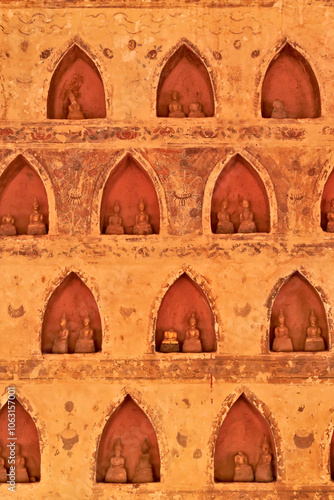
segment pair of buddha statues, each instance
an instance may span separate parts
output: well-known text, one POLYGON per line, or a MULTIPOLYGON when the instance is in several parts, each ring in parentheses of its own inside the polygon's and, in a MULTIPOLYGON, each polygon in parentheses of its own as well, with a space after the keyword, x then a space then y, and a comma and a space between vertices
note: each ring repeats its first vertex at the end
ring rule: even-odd
POLYGON ((114 442, 114 453, 110 460, 109 467, 106 473, 105 482, 110 483, 125 483, 129 482, 136 483, 149 483, 154 481, 152 466, 150 462, 149 449, 149 444, 146 437, 142 445, 142 452, 139 458, 132 481, 128 481, 128 474, 125 465, 125 459, 122 455, 123 446, 120 437, 114 442))
MULTIPOLYGON (((173 90, 171 97, 171 101, 169 105, 169 117, 176 118, 185 118, 186 114, 183 111, 182 106, 179 101, 178 91, 173 90)), ((202 106, 198 100, 196 100, 190 104, 188 118, 202 118, 206 116, 203 110, 202 106)))
MULTIPOLYGON (((139 205, 139 212, 136 216, 135 223, 133 229, 133 235, 149 235, 153 233, 152 227, 149 221, 149 216, 145 209, 145 204, 143 198, 140 198, 139 205)), ((122 219, 119 214, 120 210, 119 202, 117 200, 113 207, 113 214, 109 217, 108 221, 108 225, 106 229, 105 234, 110 235, 124 235, 124 228, 122 224, 122 219)))
MULTIPOLYGON (((309 352, 324 351, 325 349, 325 345, 324 340, 321 334, 321 328, 317 324, 317 317, 312 309, 310 313, 310 325, 306 331, 306 337, 304 350, 309 352)), ((280 309, 278 318, 279 324, 274 330, 274 334, 275 336, 272 347, 272 350, 276 352, 289 352, 293 351, 293 346, 292 341, 289 335, 289 331, 285 324, 285 318, 282 309, 280 309)))
MULTIPOLYGON (((46 235, 46 227, 43 221, 43 216, 39 210, 40 207, 36 196, 35 195, 33 205, 33 212, 29 218, 29 224, 27 228, 27 235, 46 235)), ((6 214, 2 219, 0 227, 0 236, 16 236, 17 232, 15 225, 15 220, 10 214, 6 214)))
POLYGON ((249 464, 247 455, 243 452, 239 452, 234 456, 235 465, 233 481, 236 482, 272 482, 274 479, 272 471, 272 455, 270 452, 270 446, 266 437, 262 446, 259 460, 256 466, 254 471, 252 466, 249 464))
MULTIPOLYGON (((257 231, 256 225, 253 219, 254 219, 253 213, 250 210, 250 206, 249 201, 244 199, 242 202, 242 210, 240 214, 240 223, 237 233, 256 233, 257 231)), ((217 215, 218 222, 217 225, 216 234, 231 234, 235 233, 234 225, 230 220, 230 215, 228 211, 228 203, 225 198, 221 203, 221 208, 217 215)))
POLYGON ((25 462, 25 458, 21 454, 21 448, 19 444, 15 444, 15 452, 13 456, 11 455, 8 461, 8 467, 6 467, 6 462, 5 458, 1 455, 2 451, 0 446, 0 483, 7 483, 9 480, 9 475, 11 471, 15 471, 15 483, 23 483, 36 482, 36 478, 34 476, 30 476, 27 468, 25 462))
MULTIPOLYGON (((96 352, 95 348, 94 339, 94 330, 90 328, 90 319, 88 315, 86 315, 83 320, 84 327, 79 331, 79 336, 75 344, 74 353, 92 353, 96 352)), ((52 353, 57 354, 67 354, 69 351, 68 343, 69 337, 69 331, 67 328, 67 320, 65 314, 63 314, 60 323, 61 328, 56 337, 53 343, 52 349, 52 353)))
MULTIPOLYGON (((197 323, 195 313, 192 313, 189 322, 190 327, 186 332, 186 336, 184 341, 182 345, 182 352, 187 353, 196 353, 203 352, 202 344, 200 337, 200 332, 197 328, 197 323)), ((178 333, 172 329, 171 329, 164 332, 164 338, 162 341, 160 348, 160 352, 166 353, 173 352, 180 352, 180 343, 178 340, 178 333)))

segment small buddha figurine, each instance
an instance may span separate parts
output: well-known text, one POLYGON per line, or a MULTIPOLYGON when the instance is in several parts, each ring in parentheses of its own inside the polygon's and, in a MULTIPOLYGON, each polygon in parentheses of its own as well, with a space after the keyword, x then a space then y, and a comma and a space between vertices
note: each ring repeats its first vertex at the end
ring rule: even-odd
POLYGON ((285 318, 282 309, 280 309, 279 314, 279 326, 275 327, 274 332, 275 338, 273 342, 272 350, 276 352, 289 352, 293 351, 293 347, 288 328, 285 325, 285 318))
POLYGON ((143 198, 141 198, 139 204, 139 213, 136 217, 136 221, 134 226, 133 233, 135 235, 147 235, 152 234, 152 228, 149 222, 149 216, 146 212, 145 208, 145 204, 143 198))
POLYGON ((272 455, 270 452, 270 446, 267 437, 265 437, 262 447, 262 451, 260 454, 260 458, 255 471, 255 482, 271 482, 274 480, 272 472, 272 455))
POLYGON ((114 205, 113 208, 113 214, 109 217, 108 224, 105 234, 112 235, 120 235, 124 234, 124 229, 122 225, 122 219, 119 215, 120 208, 118 200, 116 200, 114 205))
POLYGON ((233 480, 235 482, 250 482, 254 481, 254 473, 252 467, 248 463, 248 458, 246 454, 242 452, 238 452, 234 457, 235 463, 235 468, 233 480))
POLYGON ((169 117, 178 118, 184 118, 185 116, 184 112, 182 110, 182 105, 179 103, 177 90, 176 92, 175 89, 172 93, 171 97, 171 101, 169 105, 169 117))
POLYGON ((2 217, 2 220, 0 228, 0 236, 13 236, 17 234, 17 232, 14 223, 14 219, 12 216, 8 214, 8 215, 2 217))
POLYGON ((284 107, 284 103, 278 99, 277 99, 273 101, 272 106, 272 111, 271 118, 278 119, 283 119, 287 118, 287 114, 284 107))
POLYGON ((142 446, 142 453, 139 459, 139 461, 136 467, 135 472, 132 483, 148 483, 154 481, 153 474, 152 466, 150 462, 149 449, 149 445, 146 437, 142 446))
POLYGON ((172 329, 170 329, 164 332, 164 338, 161 343, 160 352, 165 352, 163 353, 172 352, 179 352, 180 350, 179 343, 177 339, 177 332, 172 329))
POLYGON ((327 221, 328 219, 326 230, 327 232, 334 233, 334 199, 332 199, 330 205, 330 210, 327 214, 327 221))
POLYGON ((83 321, 84 323, 84 328, 80 331, 79 336, 76 342, 74 353, 91 353, 95 352, 95 347, 93 338, 94 332, 90 327, 90 319, 88 315, 86 315, 83 321))
POLYGON ((43 216, 39 211, 39 204, 36 196, 35 195, 34 200, 33 206, 34 212, 30 215, 29 224, 27 230, 27 234, 30 235, 45 235, 46 233, 46 227, 43 221, 43 216))
POLYGON ((187 116, 194 118, 199 118, 204 117, 206 116, 204 112, 203 111, 202 106, 199 102, 198 100, 197 100, 190 104, 189 109, 189 115, 187 116))
POLYGON ((15 481, 18 483, 23 483, 34 482, 35 478, 30 478, 28 472, 28 471, 25 465, 25 458, 23 458, 20 454, 20 445, 16 444, 15 447, 15 481))
POLYGON ((60 321, 60 324, 61 328, 57 336, 54 341, 52 348, 52 353, 60 354, 64 354, 68 353, 68 342, 69 330, 65 327, 67 327, 67 321, 66 317, 64 313, 60 321))
POLYGON ((110 459, 110 465, 107 471, 105 478, 105 482, 114 483, 127 483, 127 473, 125 467, 125 460, 122 456, 122 444, 121 439, 118 438, 115 442, 114 447, 114 455, 110 459))
POLYGON ((201 352, 203 351, 201 342, 200 337, 200 331, 196 327, 196 317, 193 312, 189 320, 190 328, 186 332, 186 338, 183 343, 182 352, 191 353, 201 352))
POLYGON ((249 206, 249 201, 247 200, 243 200, 242 203, 242 211, 240 215, 240 227, 239 225, 238 233, 253 233, 257 232, 256 226, 254 221, 253 218, 253 213, 250 211, 249 206))
POLYGON ((5 466, 5 460, 3 456, 1 455, 2 451, 1 445, 0 447, 0 483, 6 483, 8 478, 7 477, 7 470, 5 466))
POLYGON ((69 91, 68 94, 68 98, 70 102, 69 106, 68 107, 68 112, 67 119, 72 120, 80 120, 85 119, 85 117, 83 113, 80 105, 77 101, 73 91, 69 91))
POLYGON ((228 203, 226 199, 224 199, 221 203, 221 209, 217 214, 218 223, 217 225, 216 234, 230 234, 234 233, 234 226, 232 222, 230 220, 230 216, 227 209, 228 209, 228 203))
POLYGON ((307 335, 305 343, 305 351, 321 351, 325 350, 325 345, 323 337, 321 335, 321 328, 317 324, 317 317, 312 308, 310 315, 310 325, 307 329, 307 335))

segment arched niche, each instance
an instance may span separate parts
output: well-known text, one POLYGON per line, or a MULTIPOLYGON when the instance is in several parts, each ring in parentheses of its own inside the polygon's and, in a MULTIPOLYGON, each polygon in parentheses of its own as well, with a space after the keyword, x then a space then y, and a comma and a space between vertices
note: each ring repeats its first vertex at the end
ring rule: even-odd
POLYGON ((136 217, 139 211, 138 207, 141 197, 143 197, 154 235, 160 233, 160 213, 158 197, 155 188, 151 179, 139 162, 131 155, 127 154, 118 164, 109 176, 105 185, 102 196, 100 222, 101 234, 105 233, 109 217, 113 212, 113 207, 116 200, 118 200, 120 207, 120 211, 119 215, 121 216, 125 234, 133 234, 133 230, 136 217))
POLYGON ((323 303, 318 293, 307 279, 299 273, 295 271, 283 284, 279 290, 273 304, 270 323, 270 345, 272 349, 274 337, 274 329, 279 323, 278 319, 281 308, 285 318, 285 324, 288 328, 294 351, 304 351, 306 335, 306 331, 310 323, 310 312, 313 309, 317 317, 319 327, 321 328, 326 348, 327 350, 329 346, 328 326, 326 314, 323 303))
POLYGON ((90 58, 78 45, 74 44, 61 59, 51 79, 47 103, 47 117, 53 119, 67 119, 68 109, 70 102, 68 96, 68 91, 71 90, 74 94, 79 104, 86 119, 102 118, 106 118, 106 107, 104 86, 99 72, 95 64, 90 58))
POLYGON ((279 100, 283 103, 288 118, 300 119, 303 118, 316 118, 321 116, 321 107, 320 92, 318 83, 314 73, 310 65, 302 55, 287 42, 270 64, 265 76, 262 87, 262 100, 261 105, 262 117, 267 118, 271 118, 272 110, 272 104, 274 100, 279 100))
POLYGON ((248 463, 252 466, 254 473, 259 462, 262 446, 265 440, 269 443, 270 451, 273 457, 272 462, 272 472, 274 480, 277 478, 277 466, 276 453, 273 436, 269 426, 266 420, 253 404, 249 401, 245 395, 240 396, 230 409, 225 418, 219 431, 215 445, 214 464, 214 477, 216 482, 232 482, 234 474, 235 464, 234 457, 239 452, 246 454, 248 458, 248 463))
POLYGON ((179 101, 183 107, 183 111, 187 116, 189 113, 189 105, 193 102, 197 100, 202 104, 204 113, 208 117, 214 116, 214 98, 212 85, 210 77, 206 67, 201 59, 187 44, 183 43, 173 54, 168 60, 162 69, 157 92, 157 117, 168 117, 169 113, 168 107, 171 101, 171 95, 174 90, 178 92, 179 101))
POLYGON ((18 155, 8 166, 4 171, 0 178, 0 217, 10 214, 14 218, 17 234, 26 234, 29 221, 29 217, 33 212, 34 197, 36 196, 40 206, 39 211, 42 213, 47 232, 49 223, 49 209, 47 195, 44 185, 38 173, 22 155, 18 155))
POLYGON ((8 462, 10 449, 6 446, 9 444, 8 436, 8 403, 10 407, 11 412, 14 404, 15 408, 15 435, 16 439, 15 442, 20 445, 20 454, 25 460, 25 465, 30 477, 34 477, 36 481, 40 481, 41 475, 41 458, 38 432, 35 423, 27 411, 23 407, 16 397, 14 400, 10 399, 0 410, 0 441, 2 450, 1 454, 5 459, 5 465, 8 469, 10 465, 8 462))
POLYGON ((221 203, 224 198, 228 201, 228 211, 230 215, 230 219, 234 226, 235 233, 237 232, 240 225, 240 216, 242 209, 242 201, 245 199, 250 202, 250 209, 253 213, 257 231, 266 233, 270 232, 270 210, 269 201, 265 186, 259 175, 246 159, 237 153, 228 163, 221 172, 217 180, 212 194, 211 213, 211 229, 214 234, 217 229, 217 214, 221 208, 221 203))
POLYGON ((60 330, 60 322, 64 312, 67 320, 67 328, 69 331, 69 353, 74 353, 75 345, 80 331, 83 327, 83 319, 88 313, 90 320, 90 325, 94 332, 94 342, 96 352, 101 350, 102 340, 102 329, 101 320, 97 304, 92 293, 75 272, 71 272, 61 283, 52 294, 48 302, 43 319, 41 345, 43 353, 51 353, 53 344, 56 337, 60 330))
POLYGON ((331 200, 334 199, 334 168, 328 178, 324 187, 322 196, 321 201, 321 227, 323 231, 327 231, 327 224, 328 220, 327 215, 330 210, 331 200))
POLYGON ((130 483, 133 481, 135 470, 142 452, 142 446, 146 437, 149 445, 149 450, 150 462, 153 468, 154 481, 160 481, 160 459, 159 448, 155 431, 149 419, 144 412, 128 394, 121 404, 111 415, 106 424, 102 433, 98 448, 97 458, 96 477, 96 482, 104 482, 107 470, 109 466, 111 456, 113 456, 114 444, 117 439, 121 440, 123 447, 122 455, 125 459, 125 466, 127 473, 127 478, 130 483))
POLYGON ((201 287, 195 282, 184 272, 170 287, 164 296, 157 314, 155 342, 156 351, 160 352, 161 343, 164 337, 164 331, 174 329, 178 334, 178 340, 180 343, 180 351, 185 338, 185 334, 189 327, 189 319, 193 312, 195 312, 197 321, 197 327, 201 333, 201 339, 203 352, 212 352, 216 351, 216 346, 215 323, 213 313, 209 303, 201 287))

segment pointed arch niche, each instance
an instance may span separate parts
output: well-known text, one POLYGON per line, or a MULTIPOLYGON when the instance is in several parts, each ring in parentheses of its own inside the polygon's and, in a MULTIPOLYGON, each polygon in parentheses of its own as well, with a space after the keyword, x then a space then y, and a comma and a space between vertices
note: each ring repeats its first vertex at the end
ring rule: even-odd
POLYGON ((136 217, 139 211, 138 207, 141 196, 144 199, 146 210, 149 216, 152 229, 154 234, 159 234, 160 230, 160 213, 158 197, 155 188, 151 179, 144 169, 140 164, 131 154, 127 154, 110 174, 103 191, 100 216, 100 224, 101 234, 105 233, 109 217, 113 212, 113 208, 115 201, 119 201, 121 215, 125 234, 133 234, 133 230, 136 217))
POLYGON ((150 460, 153 470, 154 481, 160 481, 160 456, 158 443, 155 431, 149 419, 145 413, 128 394, 121 404, 111 415, 104 428, 98 447, 96 474, 96 482, 104 482, 105 477, 113 452, 115 441, 120 438, 123 446, 122 456, 125 458, 125 466, 127 473, 127 478, 130 483, 133 481, 135 470, 142 452, 142 446, 146 437, 149 445, 149 452, 150 460))
POLYGON ((201 333, 201 339, 203 352, 213 352, 217 349, 216 345, 215 324, 213 313, 207 298, 200 286, 191 279, 187 273, 183 273, 170 287, 163 298, 157 316, 155 341, 156 351, 159 353, 165 330, 174 329, 178 334, 178 339, 180 343, 180 351, 182 351, 182 344, 185 339, 185 333, 189 328, 189 319, 193 312, 195 312, 197 321, 197 327, 201 333))
POLYGON ((171 95, 173 91, 177 91, 179 97, 179 101, 183 107, 183 111, 187 116, 189 113, 189 105, 193 102, 197 100, 202 104, 204 113, 208 117, 214 116, 214 97, 212 83, 207 69, 200 57, 184 42, 170 57, 162 69, 158 86, 157 95, 157 117, 168 117, 169 111, 168 107, 171 101, 171 95))
POLYGON ((69 353, 74 353, 75 345, 80 331, 83 327, 83 320, 87 313, 90 319, 90 326, 94 331, 94 340, 96 352, 100 351, 102 344, 102 329, 101 320, 97 304, 92 293, 75 272, 71 272, 61 283, 52 294, 48 302, 43 319, 41 345, 43 353, 51 353, 54 341, 60 329, 60 322, 63 314, 65 313, 67 321, 67 328, 69 331, 68 343, 69 347, 69 353))
POLYGON ((71 90, 74 94, 79 104, 86 119, 102 118, 106 118, 106 104, 104 87, 100 73, 93 61, 78 45, 74 44, 63 56, 55 70, 51 80, 50 85, 47 102, 47 118, 56 119, 67 119, 68 109, 70 102, 68 96, 68 91, 71 90))
POLYGON ((321 105, 319 85, 311 67, 302 54, 292 47, 288 42, 283 47, 271 62, 266 73, 263 81, 261 107, 262 117, 267 118, 271 118, 272 108, 273 101, 278 99, 283 103, 288 118, 300 119, 303 118, 316 118, 321 116, 321 105))
MULTIPOLYGON (((35 423, 27 411, 23 407, 16 397, 14 400, 10 400, 10 404, 15 403, 15 437, 17 438, 16 443, 20 445, 20 453, 25 460, 25 465, 30 477, 34 477, 36 481, 40 481, 41 473, 41 458, 38 432, 35 423)), ((0 409, 0 441, 2 450, 1 454, 5 459, 6 464, 5 465, 8 469, 9 448, 7 447, 8 441, 8 402, 0 409)))
POLYGON ((328 178, 325 184, 321 200, 321 227, 323 231, 327 231, 327 226, 328 220, 327 215, 330 210, 331 200, 334 199, 334 168, 328 178))
POLYGON ((0 180, 0 217, 10 214, 14 217, 17 234, 27 234, 27 229, 29 222, 29 217, 33 212, 33 208, 34 196, 36 196, 40 206, 39 210, 42 213, 47 232, 49 224, 49 209, 47 195, 44 185, 38 173, 24 157, 23 155, 18 155, 8 166, 1 175, 0 180))
POLYGON ((228 211, 230 215, 230 219, 234 226, 235 232, 237 232, 240 224, 240 214, 242 210, 242 201, 245 199, 250 202, 250 209, 254 216, 257 232, 270 233, 270 209, 268 196, 263 182, 259 175, 246 159, 239 154, 233 156, 221 172, 217 180, 212 194, 211 213, 211 228, 213 233, 216 233, 217 227, 217 215, 221 208, 221 203, 224 198, 228 201, 228 211))
POLYGON ((266 420, 253 404, 248 400, 244 393, 240 396, 230 409, 225 418, 218 434, 215 446, 214 463, 214 476, 215 482, 233 482, 234 470, 235 466, 234 457, 238 452, 242 452, 246 454, 248 458, 248 462, 252 467, 255 474, 255 469, 260 459, 261 447, 266 438, 271 447, 270 451, 273 456, 272 465, 272 472, 275 481, 277 474, 277 464, 276 453, 273 436, 269 426, 266 420))
POLYGON ((294 272, 283 284, 279 290, 273 304, 270 323, 270 348, 272 348, 274 337, 274 328, 279 324, 278 320, 280 308, 282 309, 285 319, 285 324, 289 330, 289 335, 292 341, 294 351, 304 351, 306 336, 306 331, 310 323, 310 312, 313 308, 318 320, 318 324, 322 331, 322 336, 324 339, 326 350, 328 350, 329 346, 328 324, 325 309, 322 301, 318 293, 307 279, 298 272, 294 272))

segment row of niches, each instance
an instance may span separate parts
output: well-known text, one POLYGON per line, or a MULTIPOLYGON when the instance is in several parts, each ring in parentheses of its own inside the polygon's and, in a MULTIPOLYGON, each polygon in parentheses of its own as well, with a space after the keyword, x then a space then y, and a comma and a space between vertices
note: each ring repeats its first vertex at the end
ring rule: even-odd
MULTIPOLYGON (((313 70, 302 54, 287 42, 269 65, 262 85, 261 112, 263 118, 287 119, 317 118, 321 116, 321 103, 319 86, 313 70)), ((209 71, 202 59, 187 43, 183 43, 172 55, 163 67, 157 88, 156 103, 156 113, 157 117, 184 118, 201 118, 215 116, 215 100, 213 86, 209 71)), ((106 96, 101 76, 95 64, 84 50, 74 44, 61 59, 51 79, 47 104, 47 118, 77 120, 106 118, 106 96)))
MULTIPOLYGON (((100 233, 108 235, 144 235, 159 234, 161 223, 161 201, 151 177, 142 165, 130 154, 126 154, 112 170, 103 187, 100 208, 100 233)), ((211 196, 210 224, 212 233, 230 235, 236 233, 269 233, 271 229, 271 218, 269 198, 265 185, 259 174, 247 160, 237 153, 223 168, 215 183, 211 196)), ((46 235, 49 231, 49 205, 47 193, 41 177, 29 162, 22 155, 18 155, 6 168, 0 178, 0 236, 12 236, 25 234, 36 235, 46 235)), ((328 178, 322 193, 320 222, 322 230, 334 233, 334 170, 328 178)), ((69 211, 83 198, 77 188, 61 195, 69 201, 69 211)), ((180 210, 186 203, 188 194, 179 195, 180 210)))
MULTIPOLYGON (((224 482, 250 482, 269 483, 279 480, 277 444, 272 428, 266 418, 243 392, 225 414, 224 419, 220 418, 213 442, 214 470, 214 481, 219 483, 224 482)), ((127 395, 109 417, 98 439, 96 453, 90 453, 97 458, 94 466, 96 483, 143 483, 160 482, 162 459, 154 423, 131 396, 127 395)), ((41 481, 41 456, 38 432, 34 421, 16 397, 4 405, 0 412, 0 442, 2 446, 0 454, 0 483, 7 482, 7 472, 13 462, 16 467, 16 483, 23 483, 41 481), (8 447, 8 420, 15 405, 16 433, 15 450, 8 447)), ((334 479, 334 436, 331 437, 330 454, 327 460, 330 464, 332 480, 334 479)), ((66 445, 66 436, 61 438, 66 445)))
MULTIPOLYGON (((207 295, 199 285, 185 273, 177 278, 164 295, 157 310, 155 325, 155 353, 192 353, 213 352, 217 350, 216 324, 215 315, 207 295)), ((46 306, 42 327, 41 342, 42 353, 59 355, 77 353, 94 353, 102 350, 102 324, 98 306, 91 291, 76 274, 71 272, 51 294, 46 306)), ((276 293, 271 309, 270 330, 268 351, 279 352, 312 352, 329 350, 329 334, 328 323, 323 303, 318 293, 303 275, 296 272, 284 282, 276 293)))

